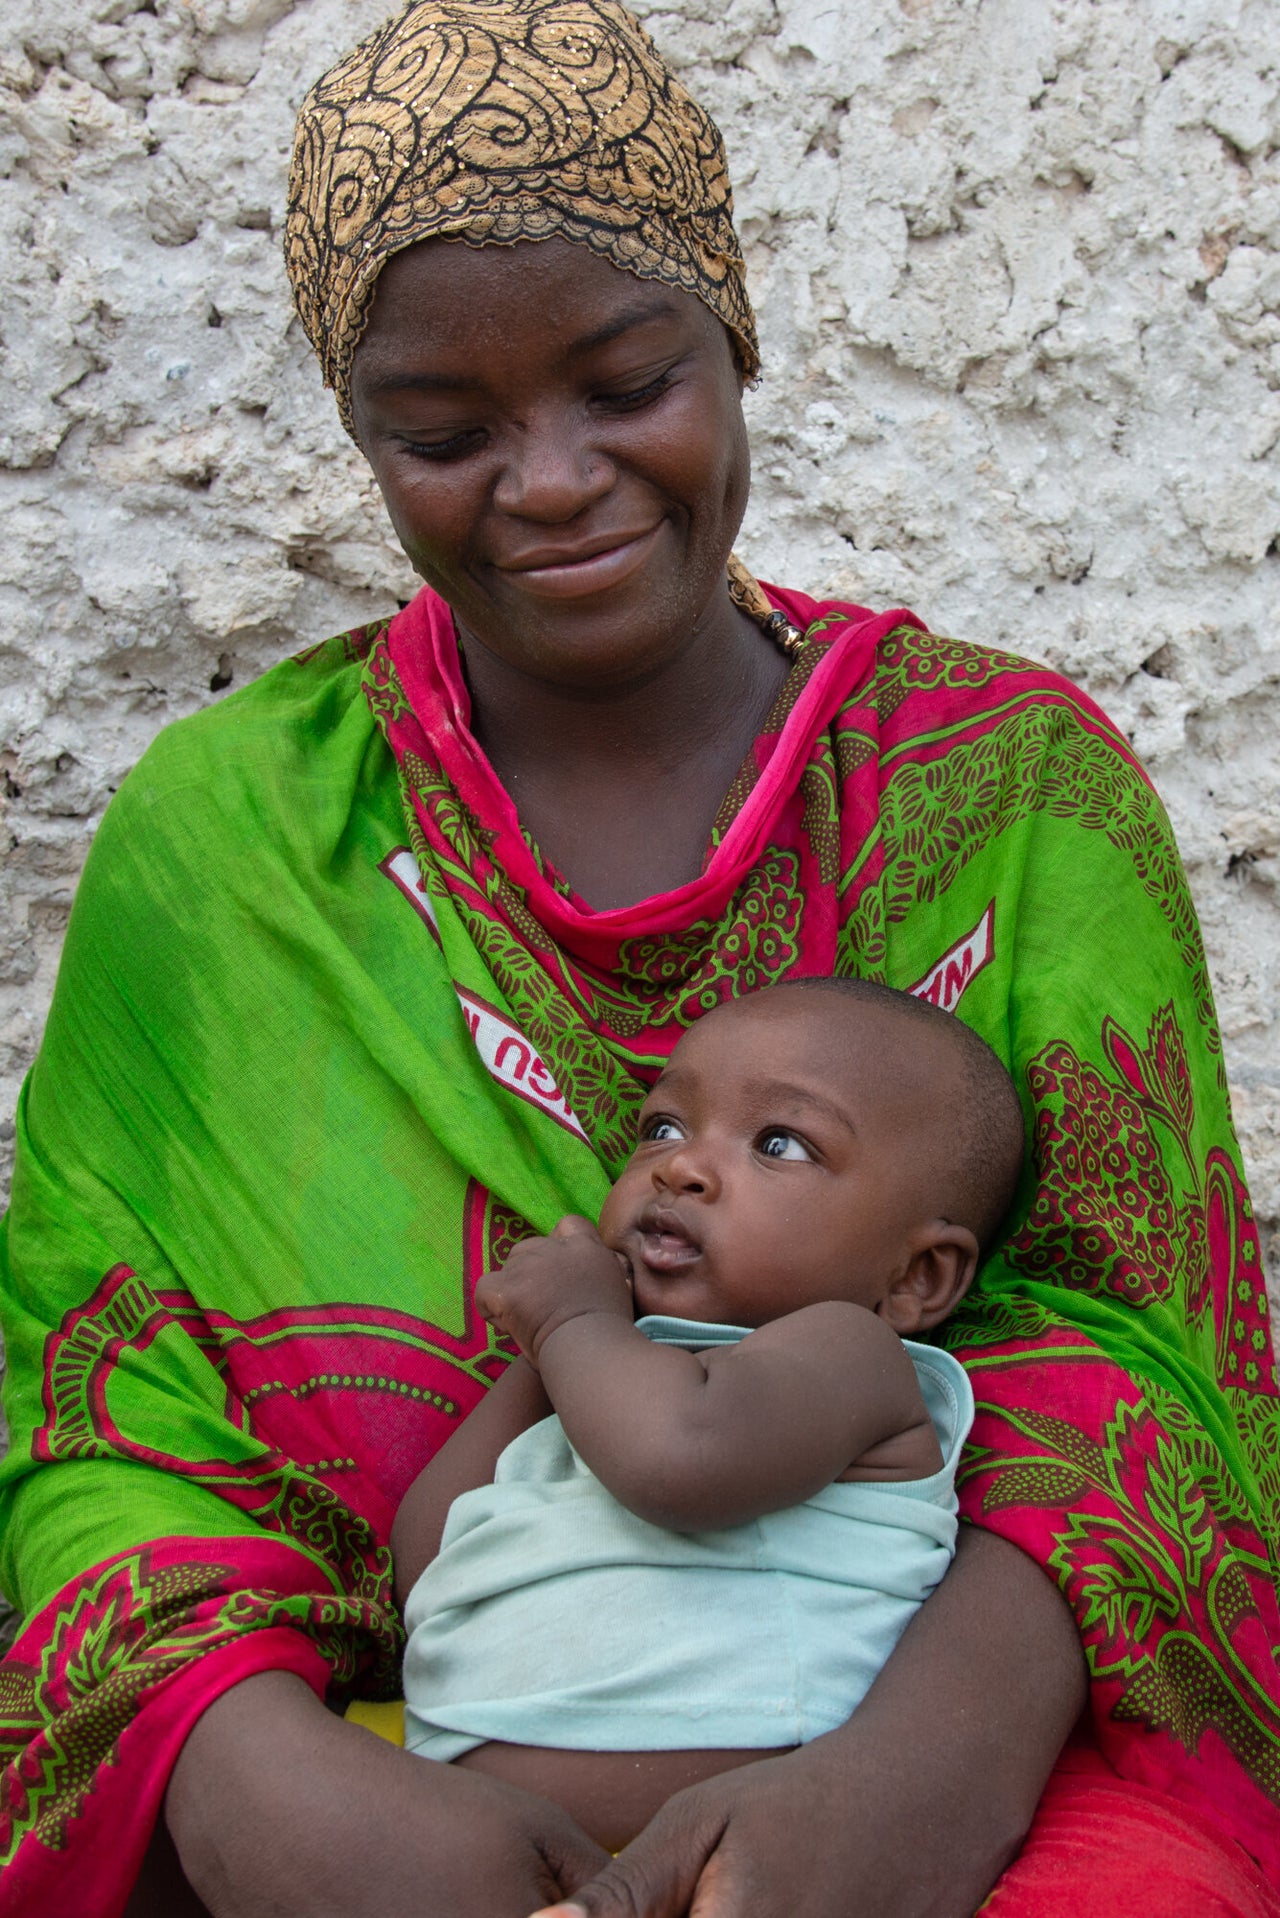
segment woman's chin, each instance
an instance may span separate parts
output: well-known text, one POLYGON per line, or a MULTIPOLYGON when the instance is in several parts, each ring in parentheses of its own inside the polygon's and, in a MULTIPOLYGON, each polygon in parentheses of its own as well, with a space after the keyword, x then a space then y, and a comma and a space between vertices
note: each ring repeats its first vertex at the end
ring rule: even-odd
POLYGON ((476 641, 493 660, 534 680, 576 692, 624 693, 688 663, 691 642, 702 627, 689 609, 706 603, 701 575, 682 563, 670 539, 653 538, 648 558, 626 576, 595 591, 557 597, 526 590, 520 574, 491 571, 483 578, 483 598, 473 590, 451 598, 464 646, 476 641))
POLYGON ((678 660, 688 639, 685 629, 655 633, 651 607, 646 608, 643 597, 624 587, 613 591, 561 602, 532 599, 517 590, 503 590, 482 609, 466 606, 458 619, 463 647, 470 666, 476 642, 496 664, 549 687, 607 694, 647 680, 678 660))

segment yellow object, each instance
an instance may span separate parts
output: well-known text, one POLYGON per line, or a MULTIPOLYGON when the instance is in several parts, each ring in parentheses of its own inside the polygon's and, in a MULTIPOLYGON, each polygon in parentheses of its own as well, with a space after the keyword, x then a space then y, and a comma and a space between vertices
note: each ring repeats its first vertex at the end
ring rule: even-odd
POLYGON ((345 1713, 346 1719, 362 1726, 395 1745, 404 1747, 404 1701, 399 1699, 390 1702, 353 1701, 345 1713))

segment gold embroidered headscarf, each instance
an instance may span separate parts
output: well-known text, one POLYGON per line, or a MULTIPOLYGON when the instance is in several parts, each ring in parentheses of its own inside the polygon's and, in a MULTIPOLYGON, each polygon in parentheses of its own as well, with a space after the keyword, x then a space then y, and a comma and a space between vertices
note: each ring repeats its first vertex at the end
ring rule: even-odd
POLYGON ((697 295, 728 326, 749 379, 758 371, 759 357, 720 133, 663 62, 649 36, 617 0, 417 0, 333 67, 308 93, 297 120, 285 234, 286 263, 300 317, 351 432, 350 370, 380 271, 391 254, 430 237, 454 237, 475 245, 559 237, 587 246, 638 277, 663 281, 697 295))

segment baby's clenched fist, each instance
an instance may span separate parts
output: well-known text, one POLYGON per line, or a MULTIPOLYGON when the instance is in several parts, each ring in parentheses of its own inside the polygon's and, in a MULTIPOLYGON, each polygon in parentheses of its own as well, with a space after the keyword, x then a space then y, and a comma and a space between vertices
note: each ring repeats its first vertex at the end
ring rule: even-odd
POLYGON ((569 1214, 559 1222, 550 1236, 525 1239, 515 1247, 502 1269, 483 1275, 476 1287, 475 1304, 481 1315, 514 1340, 525 1357, 536 1366, 540 1349, 552 1332, 571 1319, 595 1312, 631 1320, 633 1316, 629 1275, 625 1259, 605 1246, 594 1225, 584 1218, 569 1214))

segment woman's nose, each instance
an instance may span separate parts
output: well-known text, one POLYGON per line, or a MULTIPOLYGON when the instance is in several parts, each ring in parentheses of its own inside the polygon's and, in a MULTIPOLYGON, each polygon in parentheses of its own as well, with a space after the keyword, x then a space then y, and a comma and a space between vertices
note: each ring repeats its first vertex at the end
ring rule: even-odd
POLYGON ((515 517, 550 524, 566 523, 605 496, 616 482, 614 465, 576 422, 562 418, 531 423, 515 435, 492 496, 499 509, 515 517))

